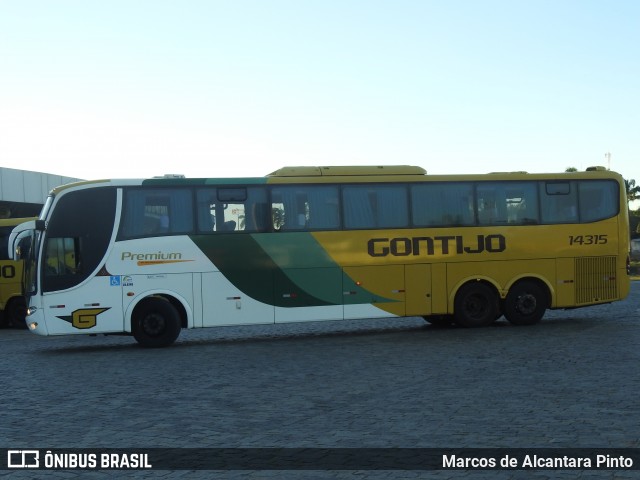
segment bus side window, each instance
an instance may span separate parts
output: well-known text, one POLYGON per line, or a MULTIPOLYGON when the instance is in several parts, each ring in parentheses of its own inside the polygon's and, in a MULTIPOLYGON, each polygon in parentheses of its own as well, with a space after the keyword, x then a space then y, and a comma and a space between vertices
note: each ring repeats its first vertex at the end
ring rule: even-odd
POLYGON ((507 201, 504 183, 482 183, 477 185, 476 196, 478 219, 480 225, 502 225, 507 223, 507 201))
POLYGON ((547 224, 570 223, 577 223, 578 219, 576 185, 575 181, 549 181, 540 183, 541 222, 547 224))
POLYGON ((279 230, 298 230, 306 228, 307 216, 307 195, 304 187, 298 186, 288 186, 284 187, 275 187, 273 190, 273 215, 274 229, 279 230))
POLYGON ((509 224, 528 225, 539 223, 538 205, 536 183, 534 182, 514 182, 507 184, 506 193, 507 220, 509 224))
POLYGON ((284 209, 284 205, 281 201, 277 200, 277 196, 274 194, 272 202, 271 213, 272 228, 276 231, 280 231, 284 225, 285 214, 284 209))
POLYGON ((257 202, 253 203, 251 207, 252 213, 252 218, 254 223, 255 231, 258 232, 262 232, 267 230, 268 219, 269 215, 269 206, 266 200, 266 190, 264 193, 264 201, 257 202))
POLYGON ((193 228, 193 213, 191 192, 186 189, 131 189, 127 190, 123 210, 123 218, 122 235, 126 238, 185 233, 190 233, 193 228))
POLYGON ((585 180, 578 183, 580 206, 580 218, 582 222, 591 222, 609 218, 616 215, 619 209, 619 193, 617 183, 613 181, 604 180, 600 181, 591 181, 585 180))
POLYGON ((229 201, 224 212, 225 226, 228 231, 238 231, 253 232, 264 231, 266 222, 264 216, 266 212, 267 200, 267 192, 265 187, 241 187, 239 188, 219 188, 218 195, 219 201, 229 201))
POLYGON ((339 191, 337 187, 333 186, 305 185, 274 187, 272 191, 272 221, 274 230, 323 230, 336 229, 340 228, 339 213, 339 191))
POLYGON ((346 228, 351 229, 382 228, 400 228, 407 227, 409 223, 408 212, 408 199, 406 186, 402 185, 350 185, 343 188, 344 219, 346 228))
POLYGON ((212 187, 204 189, 199 189, 196 194, 198 226, 198 231, 204 233, 219 232, 223 233, 238 232, 257 232, 266 230, 268 205, 267 200, 267 193, 265 187, 212 187))
POLYGON ((197 191, 196 196, 197 213, 198 231, 204 233, 209 233, 216 230, 216 219, 215 212, 217 197, 216 188, 209 188, 207 189, 202 189, 197 191))
POLYGON ((471 183, 443 183, 414 184, 411 188, 411 195, 413 222, 415 226, 458 226, 471 225, 475 224, 473 208, 473 189, 471 183))

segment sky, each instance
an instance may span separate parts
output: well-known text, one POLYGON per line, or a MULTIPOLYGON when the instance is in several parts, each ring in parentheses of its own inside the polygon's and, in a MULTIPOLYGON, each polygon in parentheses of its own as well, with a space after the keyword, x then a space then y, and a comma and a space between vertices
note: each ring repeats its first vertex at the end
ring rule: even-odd
POLYGON ((174 0, 45 0, 0 0, 0 166, 86 179, 147 177, 179 173, 189 177, 262 176, 286 165, 419 165, 432 174, 508 171, 551 172, 602 165, 640 182, 640 2, 633 0, 174 0))

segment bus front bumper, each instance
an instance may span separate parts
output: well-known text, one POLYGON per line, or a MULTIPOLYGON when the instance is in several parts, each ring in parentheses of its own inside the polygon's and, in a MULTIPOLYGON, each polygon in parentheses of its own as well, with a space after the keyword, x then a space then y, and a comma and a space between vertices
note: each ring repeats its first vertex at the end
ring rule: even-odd
POLYGON ((27 308, 27 315, 25 319, 27 327, 30 331, 39 335, 49 335, 47 330, 43 312, 42 308, 32 307, 27 308))

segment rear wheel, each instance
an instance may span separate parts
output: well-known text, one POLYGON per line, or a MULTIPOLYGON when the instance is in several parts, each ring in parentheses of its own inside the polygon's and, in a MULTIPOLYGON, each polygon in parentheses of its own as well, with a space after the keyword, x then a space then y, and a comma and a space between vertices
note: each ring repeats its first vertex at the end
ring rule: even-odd
POLYGON ((455 323, 464 327, 482 327, 492 324, 498 316, 499 312, 498 298, 497 294, 493 288, 486 284, 481 282, 474 282, 463 285, 458 291, 455 297, 454 304, 454 313, 455 323))
POLYGON ((544 315, 549 303, 547 291, 538 282, 524 280, 519 282, 512 286, 507 295, 504 304, 504 314, 508 321, 515 325, 532 325, 539 322, 544 315))
POLYGON ((132 322, 132 332, 135 339, 141 346, 155 348, 169 346, 176 340, 179 335, 181 327, 180 317, 177 311, 169 301, 159 297, 155 297, 143 301, 134 311, 132 322))

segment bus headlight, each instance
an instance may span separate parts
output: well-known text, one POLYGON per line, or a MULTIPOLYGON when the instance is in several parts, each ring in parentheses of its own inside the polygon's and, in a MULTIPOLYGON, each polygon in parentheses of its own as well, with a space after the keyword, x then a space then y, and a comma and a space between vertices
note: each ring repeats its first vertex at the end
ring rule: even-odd
POLYGON ((28 324, 28 328, 31 330, 35 330, 38 326, 38 323, 36 322, 32 322, 28 324))
POLYGON ((26 316, 30 316, 36 312, 37 311, 37 307, 28 307, 26 312, 26 316))

